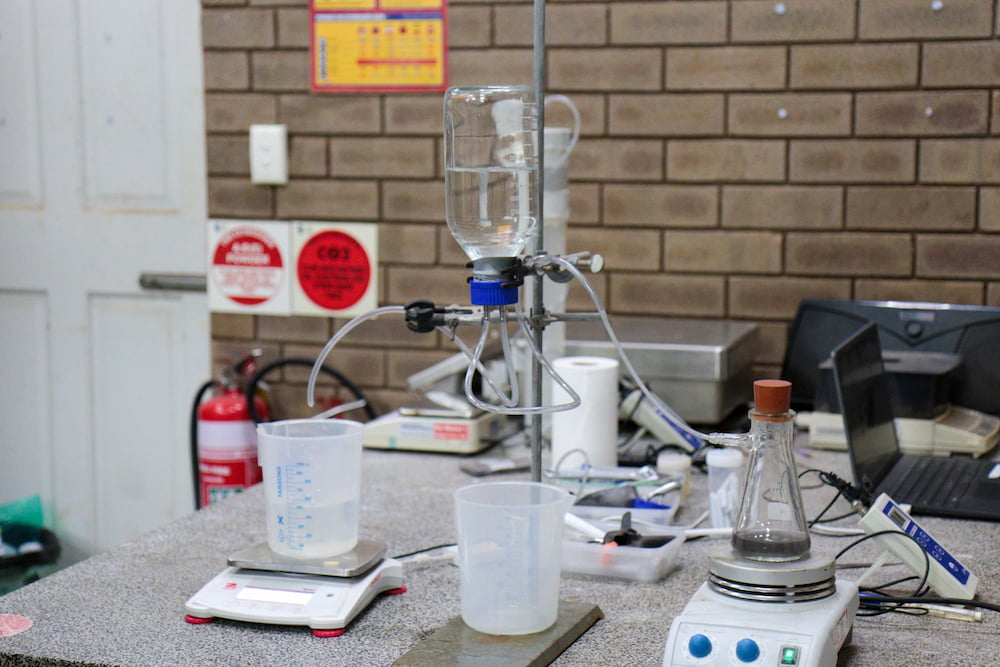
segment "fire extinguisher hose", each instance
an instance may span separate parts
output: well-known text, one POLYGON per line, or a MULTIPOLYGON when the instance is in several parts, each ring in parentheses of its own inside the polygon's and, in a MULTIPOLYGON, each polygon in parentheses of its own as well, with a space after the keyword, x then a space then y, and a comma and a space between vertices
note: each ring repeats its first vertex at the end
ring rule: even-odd
MULTIPOLYGON (((245 393, 249 413, 254 422, 258 423, 262 421, 255 409, 253 398, 255 396, 258 383, 266 374, 278 368, 290 365, 304 366, 312 369, 315 359, 295 358, 287 358, 274 361, 264 366, 249 379, 245 387, 245 393)), ((378 415, 360 388, 340 372, 333 368, 324 364, 320 366, 320 370, 335 379, 358 399, 365 401, 364 410, 369 419, 375 419, 378 415)))
POLYGON ((210 380, 203 383, 196 392, 191 411, 189 431, 190 457, 192 468, 192 474, 194 498, 194 504, 196 509, 201 509, 201 502, 199 484, 200 472, 199 468, 198 445, 198 412, 205 394, 216 385, 215 380, 210 380))

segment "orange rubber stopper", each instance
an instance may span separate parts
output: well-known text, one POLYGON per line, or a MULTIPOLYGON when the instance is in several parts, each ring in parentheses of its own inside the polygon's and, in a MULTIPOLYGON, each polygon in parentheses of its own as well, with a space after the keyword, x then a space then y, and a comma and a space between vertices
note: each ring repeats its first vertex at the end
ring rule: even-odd
POLYGON ((791 383, 784 380, 767 379, 754 381, 754 392, 755 410, 760 413, 772 415, 779 415, 789 411, 791 399, 791 383))

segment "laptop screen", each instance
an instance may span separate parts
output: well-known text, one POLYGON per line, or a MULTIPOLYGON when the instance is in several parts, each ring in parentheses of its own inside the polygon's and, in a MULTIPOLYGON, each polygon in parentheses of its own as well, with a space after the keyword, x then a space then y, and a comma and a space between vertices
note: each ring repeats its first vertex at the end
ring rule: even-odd
POLYGON ((884 370, 881 348, 876 325, 871 322, 839 345, 831 354, 836 389, 841 407, 848 447, 856 484, 867 491, 874 491, 898 459, 900 454, 893 418, 888 378, 884 370))

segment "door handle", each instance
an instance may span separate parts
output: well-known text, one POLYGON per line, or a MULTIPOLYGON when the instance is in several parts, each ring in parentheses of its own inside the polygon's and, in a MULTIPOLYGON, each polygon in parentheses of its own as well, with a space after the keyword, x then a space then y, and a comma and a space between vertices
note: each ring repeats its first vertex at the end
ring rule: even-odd
POLYGON ((145 273, 139 275, 139 284, 143 289, 152 290, 202 292, 207 292, 207 276, 203 274, 145 273))

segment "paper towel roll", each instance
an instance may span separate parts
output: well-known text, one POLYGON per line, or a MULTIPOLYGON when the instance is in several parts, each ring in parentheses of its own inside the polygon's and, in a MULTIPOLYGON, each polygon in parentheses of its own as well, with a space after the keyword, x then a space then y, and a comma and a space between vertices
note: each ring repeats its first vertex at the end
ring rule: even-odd
MULTIPOLYGON (((558 412, 552 414, 552 467, 559 465, 561 471, 578 471, 583 463, 588 462, 595 467, 612 467, 617 465, 618 365, 617 360, 600 357, 562 357, 553 362, 554 370, 580 395, 581 405, 571 410, 558 412), (584 450, 586 457, 579 452, 567 453, 575 449, 584 450)), ((553 383, 553 404, 561 404, 570 401, 568 393, 561 387, 553 383)))

